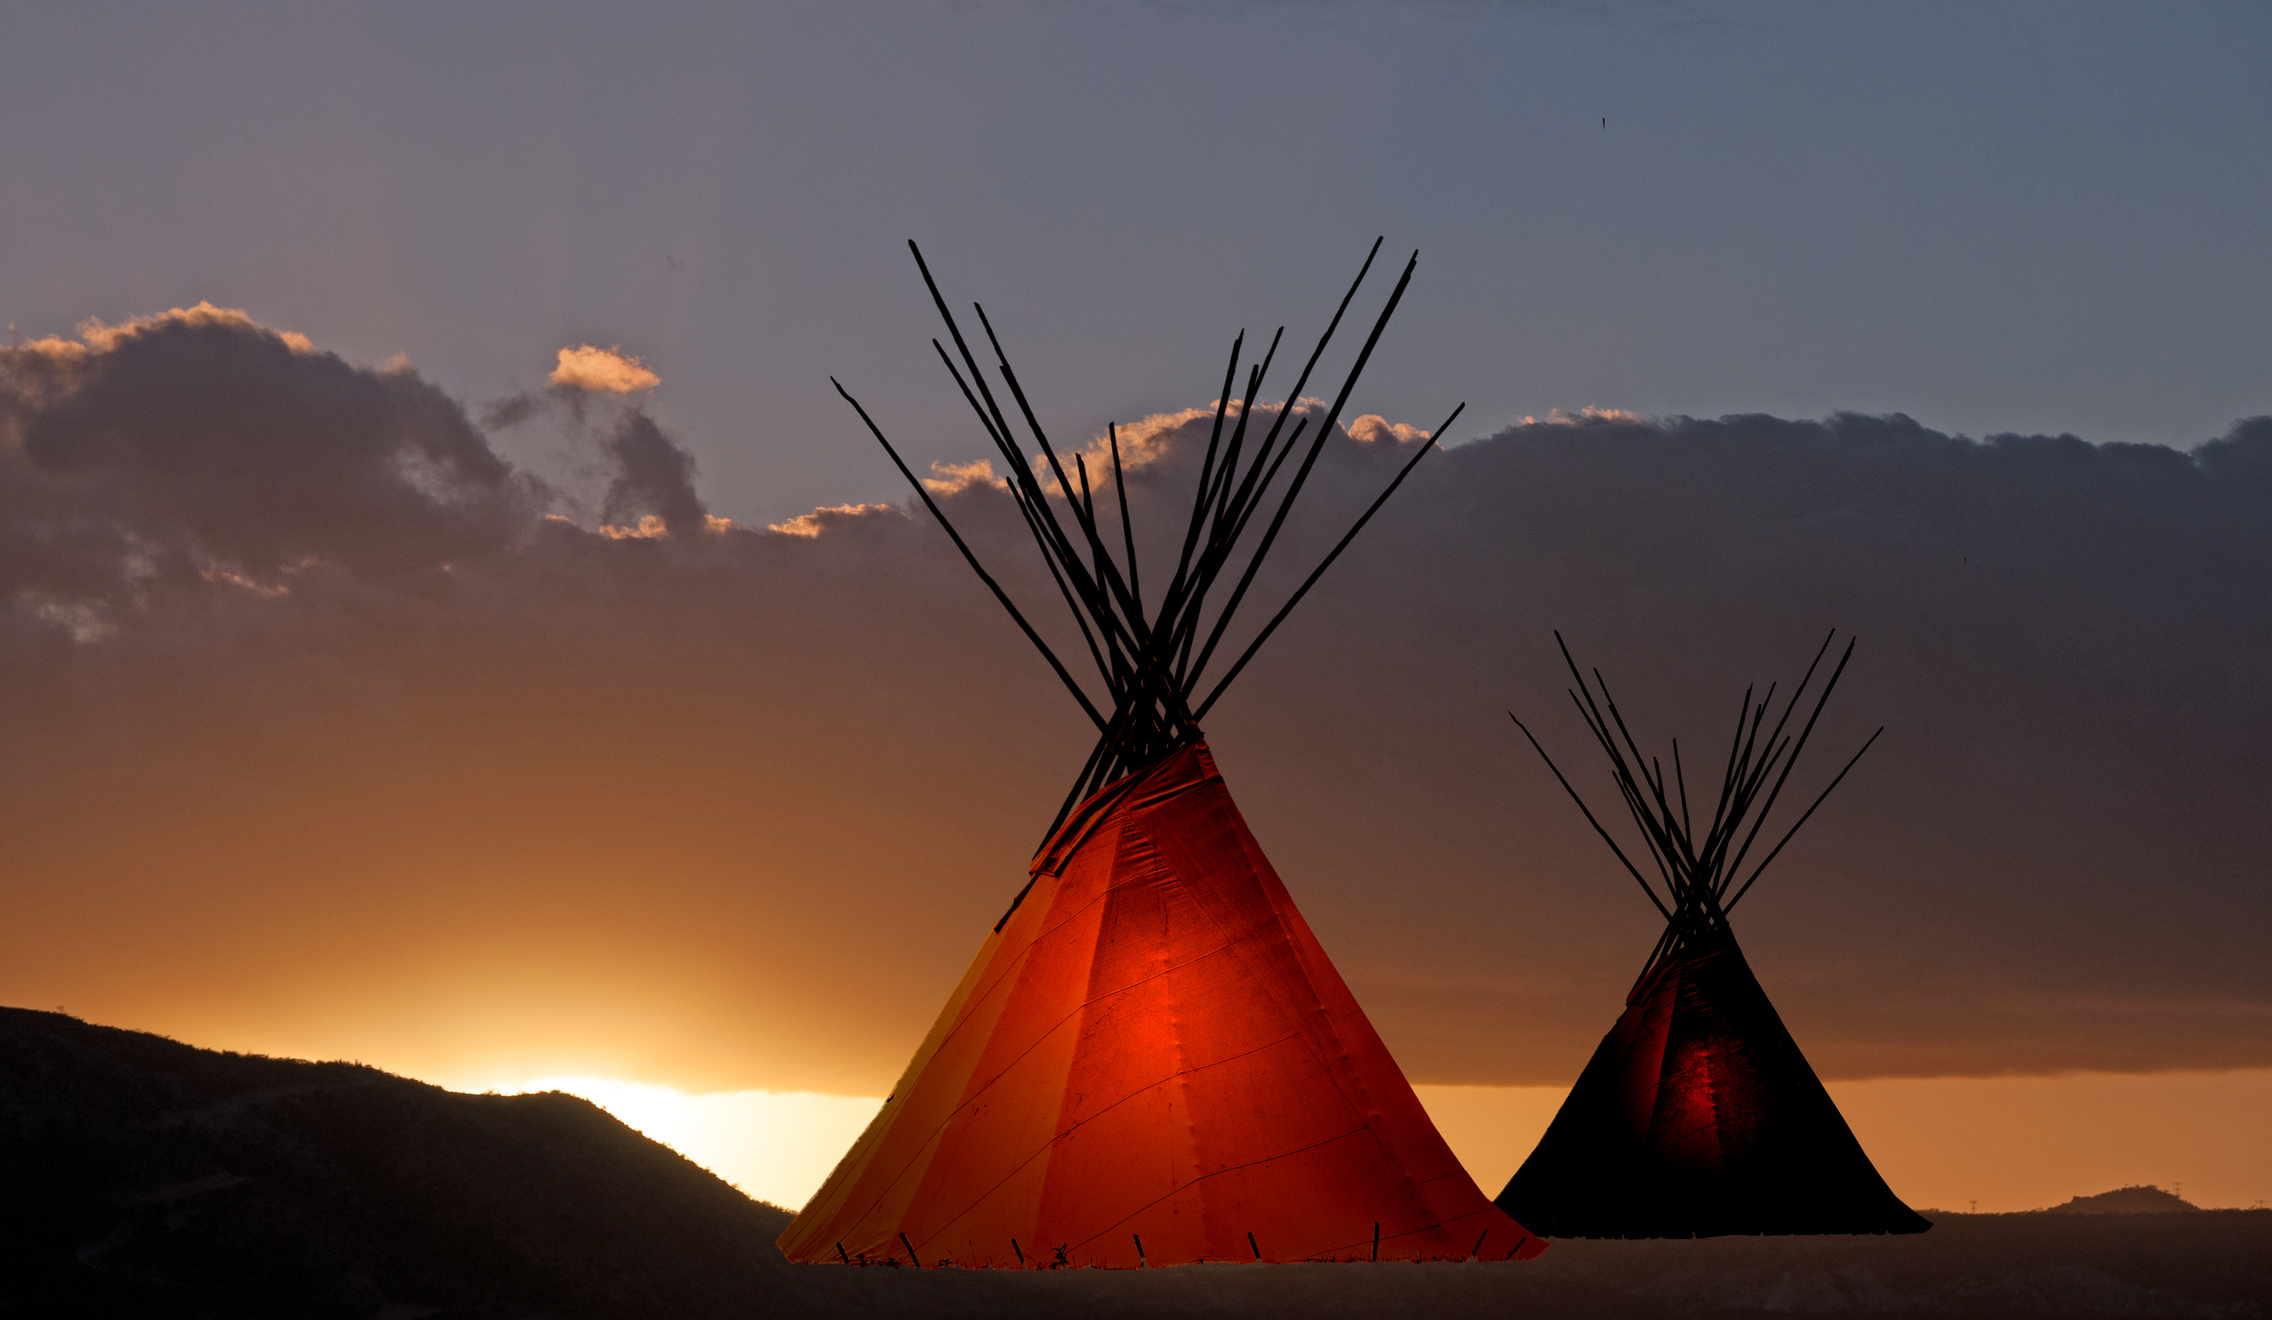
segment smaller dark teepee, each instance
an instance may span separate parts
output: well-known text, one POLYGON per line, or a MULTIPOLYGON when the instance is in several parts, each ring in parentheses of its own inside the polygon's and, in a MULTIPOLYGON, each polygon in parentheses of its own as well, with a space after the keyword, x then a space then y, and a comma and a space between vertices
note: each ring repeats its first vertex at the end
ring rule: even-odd
POLYGON ((1495 1202, 1512 1216, 1549 1237, 1695 1237, 1731 1234, 1873 1234, 1925 1232, 1931 1225, 1899 1200, 1877 1173, 1750 970, 1728 923, 1728 913, 1877 737, 1876 732, 1738 885, 1734 884, 1853 650, 1851 640, 1797 733, 1785 730, 1835 636, 1831 634, 1762 743, 1775 688, 1756 704, 1747 689, 1716 802, 1701 831, 1695 831, 1676 740, 1670 784, 1658 759, 1642 756, 1597 669, 1591 686, 1562 646, 1577 688, 1570 695, 1612 764, 1614 782, 1637 827, 1669 903, 1609 834, 1520 719, 1516 723, 1668 923, 1626 1001, 1626 1010, 1598 1048, 1551 1126, 1495 1202))

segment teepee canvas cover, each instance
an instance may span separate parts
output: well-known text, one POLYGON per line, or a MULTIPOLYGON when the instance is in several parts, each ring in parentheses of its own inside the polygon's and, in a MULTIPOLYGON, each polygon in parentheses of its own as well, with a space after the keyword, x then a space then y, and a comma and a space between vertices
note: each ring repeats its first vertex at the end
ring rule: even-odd
POLYGON ((1228 620, 1308 473, 1405 284, 1401 281, 1310 446, 1299 445, 1307 417, 1286 434, 1287 407, 1250 453, 1247 423, 1266 363, 1251 369, 1234 428, 1223 434, 1239 350, 1236 344, 1177 570, 1148 609, 1123 501, 1117 537, 1100 528, 1084 462, 1069 481, 1004 361, 998 366, 1061 486, 1042 488, 939 299, 970 380, 964 392, 1012 468, 1011 491, 1075 614, 1112 698, 1109 717, 1098 711, 915 482, 915 489, 1097 724, 1100 740, 1029 870, 1028 884, 988 937, 879 1115, 778 1242, 791 1261, 910 1260, 923 1265, 1153 1265, 1212 1260, 1499 1258, 1535 1256, 1545 1245, 1490 1202, 1454 1158, 1246 827, 1208 753, 1197 722, 1308 586, 1290 598, 1195 710, 1190 699, 1228 620), (1199 626, 1208 591, 1267 492, 1279 505, 1235 592, 1206 630, 1199 626), (1280 496, 1271 481, 1298 447, 1308 451, 1280 496), (1057 524, 1060 498, 1075 535, 1057 524))
POLYGON ((836 1242, 855 1255, 905 1258, 901 1232, 926 1264, 1046 1263, 1137 1265, 1139 1240, 1150 1263, 1371 1257, 1378 1224, 1380 1258, 1534 1255, 1543 1246, 1490 1204, 1451 1154, 1248 831, 1203 745, 1191 745, 1101 793, 1093 824, 1078 820, 1055 874, 1043 868, 1026 900, 984 945, 879 1117, 780 1242, 792 1260, 837 1259, 836 1242))
MULTIPOLYGON (((1813 717, 1790 739, 1783 729, 1816 670, 1810 669, 1763 745, 1757 740, 1772 697, 1754 706, 1747 691, 1717 806, 1695 833, 1676 742, 1671 785, 1659 764, 1641 757, 1603 683, 1598 707, 1573 661, 1574 700, 1613 762, 1615 779, 1673 904, 1669 909, 1589 811, 1585 812, 1669 922, 1615 1026, 1603 1040, 1543 1138, 1497 1199, 1498 1205, 1540 1231, 1559 1237, 1683 1237, 1728 1234, 1869 1234, 1923 1232, 1931 1225, 1896 1198, 1876 1171, 1747 966, 1726 914, 1782 848, 1779 841, 1730 898, 1727 893, 1813 726, 1813 717)), ((1846 662, 1843 656, 1815 704, 1818 715, 1846 662)), ((1783 837, 1785 843, 1814 810, 1811 805, 1783 837)))

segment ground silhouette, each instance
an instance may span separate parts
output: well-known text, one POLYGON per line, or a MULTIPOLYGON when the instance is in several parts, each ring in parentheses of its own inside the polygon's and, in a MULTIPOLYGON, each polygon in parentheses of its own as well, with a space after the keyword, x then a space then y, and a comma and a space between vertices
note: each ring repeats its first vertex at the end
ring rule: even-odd
POLYGON ((60 1013, 0 1009, 0 1316, 386 1317, 390 1316, 727 1317, 770 1314, 786 1265, 770 1245, 789 1214, 758 1202, 579 1098, 561 1094, 463 1095, 351 1063, 316 1063, 205 1051, 156 1036, 90 1025, 60 1013))
POLYGON ((1753 1317, 1817 1314, 1989 1317, 2183 1316, 2246 1320, 2272 1311, 2272 1211, 1978 1215, 1927 1212, 1935 1231, 1913 1236, 1559 1241, 1537 1262, 1415 1265, 1219 1265, 1143 1271, 988 1272, 787 1265, 772 1243, 789 1214, 758 1202, 575 1096, 458 1094, 361 1066, 218 1053, 44 1012, 0 1008, 0 1320, 257 1320, 338 1317, 360 1320, 731 1320, 750 1316, 1135 1317, 1550 1316, 1562 1320, 1658 1315, 1753 1317))

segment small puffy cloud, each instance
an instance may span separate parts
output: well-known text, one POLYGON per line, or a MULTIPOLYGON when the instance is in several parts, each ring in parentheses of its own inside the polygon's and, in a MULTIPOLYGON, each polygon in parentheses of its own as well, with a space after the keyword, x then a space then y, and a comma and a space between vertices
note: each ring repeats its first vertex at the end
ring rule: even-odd
MULTIPOLYGON (((1243 412, 1242 401, 1235 398, 1206 406, 1147 415, 1116 427, 1120 466, 1124 473, 1134 475, 1179 454, 1189 458, 1203 451, 1220 406, 1223 412, 1225 441, 1234 433, 1243 412)), ((1100 488, 1111 481, 1114 432, 1094 435, 1077 453, 1085 460, 1092 488, 1100 488)), ((1248 429, 1248 445, 1259 443, 1289 404, 1258 399, 1248 429)), ((1367 442, 1375 437, 1370 433, 1358 435, 1357 428, 1370 422, 1401 441, 1428 433, 1406 424, 1391 425, 1374 415, 1341 427, 1343 433, 1367 442)), ((1291 434, 1292 426, 1305 414, 1315 420, 1327 408, 1327 400, 1305 395, 1291 403, 1295 411, 1280 439, 1291 434)), ((1059 488, 1045 458, 1037 455, 1033 461, 1034 471, 1043 488, 1054 492, 1059 488)), ((1068 453, 1062 460, 1071 476, 1074 457, 1068 453)))
POLYGON ((990 460, 980 459, 971 462, 958 464, 935 461, 930 465, 933 477, 923 479, 924 486, 935 495, 945 496, 957 494, 974 485, 1006 486, 1006 479, 996 477, 990 460))
POLYGON ((1544 420, 1526 414, 1517 422, 1518 426, 1552 425, 1557 426, 1595 426, 1625 423, 1646 424, 1652 420, 1644 415, 1624 409, 1588 405, 1574 412, 1553 408, 1544 420))
POLYGON ((1360 443, 1371 444, 1385 441, 1393 445, 1400 446, 1430 439, 1431 433, 1421 427, 1407 423, 1393 423, 1378 414, 1365 414, 1350 422, 1347 429, 1350 438, 1360 443))
POLYGON ((666 537, 670 533, 665 519, 655 515, 643 515, 635 523, 627 526, 608 523, 601 524, 596 530, 599 535, 610 540, 654 540, 666 537))
POLYGON ((102 604, 85 600, 57 600, 36 589, 19 591, 15 604, 19 610, 40 621, 58 628, 76 643, 85 645, 100 641, 112 635, 117 629, 105 618, 102 604))
POLYGON ((857 520, 879 516, 898 516, 902 512, 897 506, 886 504, 849 504, 819 508, 781 523, 769 524, 767 529, 778 534, 803 538, 818 538, 831 531, 857 520))
MULTIPOLYGON (((1171 413, 1155 414, 1117 427, 1117 437, 1122 467, 1126 471, 1136 471, 1158 462, 1172 452, 1187 429, 1196 426, 1211 426, 1215 411, 1211 408, 1184 408, 1171 413)), ((1092 439, 1084 451, 1090 460, 1093 481, 1098 473, 1110 471, 1112 435, 1100 434, 1092 439)), ((1228 412, 1235 418, 1239 405, 1233 400, 1228 412)))
POLYGON ((602 348, 587 344, 558 349, 557 366, 548 379, 557 387, 581 392, 625 394, 651 389, 659 385, 661 378, 639 358, 624 354, 619 347, 602 348))

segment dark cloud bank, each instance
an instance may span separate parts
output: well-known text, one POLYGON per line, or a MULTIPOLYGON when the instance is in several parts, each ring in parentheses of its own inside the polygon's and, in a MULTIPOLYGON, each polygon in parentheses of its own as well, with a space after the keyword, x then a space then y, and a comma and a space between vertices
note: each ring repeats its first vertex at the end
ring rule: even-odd
MULTIPOLYGON (((503 460, 464 408, 409 369, 365 370, 233 315, 201 308, 91 336, 0 349, 0 740, 0 997, 125 1021, 177 1020, 609 1038, 625 1065, 713 1083, 881 1092, 1021 877, 1021 864, 1087 747, 1084 721, 926 519, 875 507, 819 513, 783 533, 708 518, 687 456, 637 408, 603 405, 604 527, 566 521, 561 496, 503 460)), ((1551 628, 1608 675, 1643 738, 1717 752, 1746 681, 1794 677, 1832 625, 1862 642, 1817 742, 1811 784, 1880 722, 1888 733, 1737 915, 1755 965, 1819 1067, 1836 1076, 2272 1065, 2271 870, 2272 419, 2254 419, 2191 452, 2043 437, 1950 438, 1898 417, 1667 419, 1592 416, 1523 425, 1431 457, 1212 717, 1211 741, 1258 835, 1416 1081, 1546 1083, 1573 1077, 1655 934, 1653 915, 1505 720, 1515 707, 1586 784, 1603 780, 1563 695, 1551 628)), ((1305 565, 1398 458, 1399 438, 1364 424, 1334 445, 1284 563, 1305 565)), ((974 480, 946 500, 982 555, 1041 614, 1053 597, 998 490, 974 480)), ((1140 529, 1169 525, 1201 420, 1152 422, 1129 486, 1140 529)))

